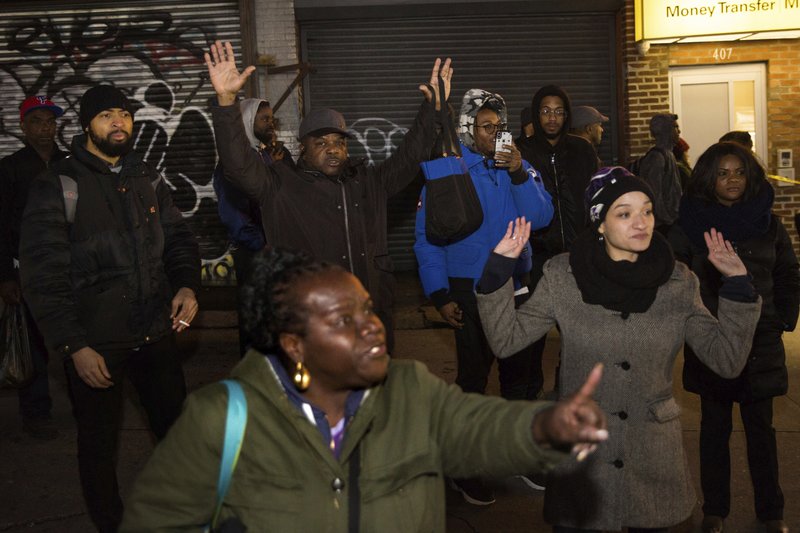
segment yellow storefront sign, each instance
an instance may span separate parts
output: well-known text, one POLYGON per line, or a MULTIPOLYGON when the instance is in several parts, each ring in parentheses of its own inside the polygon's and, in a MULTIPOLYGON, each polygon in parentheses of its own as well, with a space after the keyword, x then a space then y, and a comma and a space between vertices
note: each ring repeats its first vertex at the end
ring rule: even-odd
POLYGON ((775 32, 800 29, 800 0, 764 0, 742 1, 696 0, 635 0, 635 37, 637 41, 644 39, 648 40, 673 39, 695 36, 723 35, 740 34, 747 35, 764 32, 775 32))

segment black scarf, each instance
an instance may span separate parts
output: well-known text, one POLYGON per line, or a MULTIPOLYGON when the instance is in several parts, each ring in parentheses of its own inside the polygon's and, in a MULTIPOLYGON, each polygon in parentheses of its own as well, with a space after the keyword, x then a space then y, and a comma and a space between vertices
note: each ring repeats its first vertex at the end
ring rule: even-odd
POLYGON ((571 249, 569 260, 575 280, 585 303, 600 305, 607 309, 621 312, 624 319, 631 313, 642 313, 647 311, 654 301, 659 287, 667 282, 673 272, 675 261, 671 248, 664 237, 654 231, 650 246, 644 252, 640 253, 636 262, 612 260, 607 254, 604 242, 599 239, 600 235, 593 229, 588 229, 580 234, 571 249))
POLYGON ((768 183, 764 182, 754 197, 746 201, 739 202, 729 207, 697 197, 684 196, 681 201, 679 213, 679 224, 692 243, 705 250, 704 232, 714 228, 722 233, 726 240, 736 243, 744 241, 756 236, 764 235, 769 230, 771 219, 771 210, 774 200, 774 190, 768 183))

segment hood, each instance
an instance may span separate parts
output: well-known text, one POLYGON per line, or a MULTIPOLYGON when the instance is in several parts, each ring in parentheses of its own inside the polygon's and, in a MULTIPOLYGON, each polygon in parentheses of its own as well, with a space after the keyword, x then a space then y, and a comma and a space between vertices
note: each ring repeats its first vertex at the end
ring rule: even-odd
POLYGON ((247 137, 251 147, 257 150, 261 147, 261 141, 256 138, 253 132, 253 128, 255 117, 259 107, 262 102, 269 104, 268 100, 253 98, 248 98, 240 101, 240 110, 245 131, 247 137))
POLYGON ((651 117, 649 125, 650 132, 654 139, 657 146, 663 147, 671 151, 674 145, 673 139, 675 124, 678 118, 677 114, 667 113, 657 113, 651 117))
POLYGON ((556 85, 547 85, 542 87, 534 94, 531 105, 532 122, 534 127, 534 137, 544 137, 544 132, 539 117, 539 110, 543 99, 547 96, 556 96, 561 98, 564 103, 564 107, 567 113, 566 119, 560 132, 561 138, 570 130, 571 126, 572 111, 570 99, 567 93, 560 87, 556 85))
POLYGON ((507 108, 504 99, 499 95, 480 89, 470 89, 464 94, 460 111, 458 126, 458 135, 460 140, 464 145, 472 150, 475 150, 475 144, 473 133, 475 123, 475 119, 479 111, 485 107, 497 112, 502 123, 507 124, 507 108))

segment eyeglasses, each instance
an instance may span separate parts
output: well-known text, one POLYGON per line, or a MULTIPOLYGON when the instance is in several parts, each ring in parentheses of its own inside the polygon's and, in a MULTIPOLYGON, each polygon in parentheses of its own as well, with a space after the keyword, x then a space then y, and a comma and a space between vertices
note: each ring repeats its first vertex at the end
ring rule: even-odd
POLYGON ((479 125, 475 124, 475 128, 482 128, 487 135, 494 135, 498 130, 505 131, 507 127, 506 123, 493 124, 489 123, 490 124, 479 125))
POLYGON ((566 116, 568 114, 564 108, 558 108, 554 109, 545 107, 539 110, 539 114, 544 117, 548 117, 552 115, 559 118, 566 116))

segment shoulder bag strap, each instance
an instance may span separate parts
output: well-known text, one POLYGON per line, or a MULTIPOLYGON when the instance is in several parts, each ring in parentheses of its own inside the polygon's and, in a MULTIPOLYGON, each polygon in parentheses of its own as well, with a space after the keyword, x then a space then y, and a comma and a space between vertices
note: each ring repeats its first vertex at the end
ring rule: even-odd
POLYGON ((227 387, 229 396, 224 439, 223 450, 217 487, 217 501, 211 523, 211 531, 216 525, 222 505, 230 485, 230 481, 241 451, 242 444, 247 422, 247 401, 241 386, 236 380, 228 379, 221 382, 227 387))

